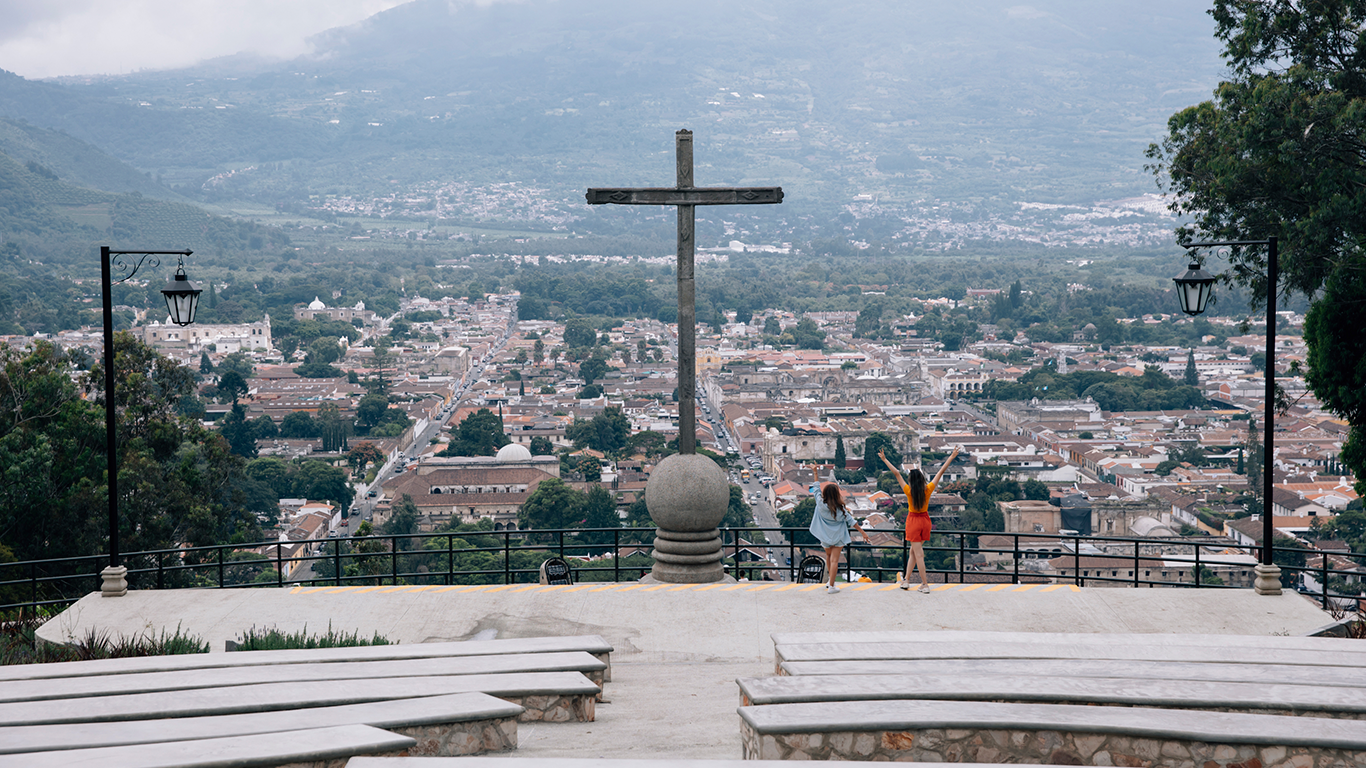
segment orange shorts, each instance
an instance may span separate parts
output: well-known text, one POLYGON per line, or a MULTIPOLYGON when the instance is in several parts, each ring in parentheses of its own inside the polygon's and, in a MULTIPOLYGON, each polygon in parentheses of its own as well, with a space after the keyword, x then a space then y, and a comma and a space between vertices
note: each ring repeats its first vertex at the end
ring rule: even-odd
POLYGON ((905 540, 915 542, 923 542, 928 541, 931 537, 932 526, 929 514, 910 514, 907 519, 905 540))

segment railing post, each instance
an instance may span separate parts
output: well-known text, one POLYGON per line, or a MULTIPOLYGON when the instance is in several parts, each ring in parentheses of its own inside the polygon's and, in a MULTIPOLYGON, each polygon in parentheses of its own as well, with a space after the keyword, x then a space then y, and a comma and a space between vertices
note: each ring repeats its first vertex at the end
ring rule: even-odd
POLYGON ((510 539, 509 532, 505 530, 503 533, 504 543, 504 572, 505 584, 511 584, 510 553, 510 539))
POLYGON ((1078 586, 1082 586, 1080 562, 1079 539, 1074 537, 1073 541, 1074 549, 1074 584, 1078 586))
POLYGON ((1328 579, 1329 575, 1328 562, 1328 556, 1327 552, 1321 552, 1321 571, 1322 577, 1321 584, 1322 606, 1325 611, 1328 609, 1328 579))
POLYGON ((391 585, 397 586, 397 576, 398 572, 397 565, 397 535, 390 536, 391 554, 391 585))
POLYGON ((454 584, 453 542, 454 536, 452 535, 447 537, 447 548, 448 572, 446 582, 448 586, 454 584))
POLYGON ((739 529, 732 529, 733 541, 733 545, 735 570, 734 575, 738 582, 741 576, 740 567, 741 563, 740 552, 740 540, 739 529))
POLYGON ((165 555, 157 556, 157 589, 159 590, 164 589, 164 569, 165 555))
POLYGON ((614 544, 613 563, 614 583, 620 581, 620 572, 619 568, 620 556, 620 541, 619 539, 620 529, 616 527, 613 531, 614 544))
POLYGON ((340 540, 334 543, 334 578, 337 586, 341 585, 342 568, 341 563, 341 551, 342 543, 340 540))
POLYGON ((1134 546, 1134 588, 1139 588, 1139 578, 1140 556, 1139 542, 1135 539, 1134 546))
POLYGON ((216 551, 217 555, 218 585, 220 589, 224 588, 225 579, 224 576, 224 562, 223 547, 219 546, 216 551))
POLYGON ((1020 542, 1019 533, 1013 534, 1013 562, 1014 560, 1013 584, 1020 584, 1019 576, 1020 562, 1022 555, 1020 548, 1020 542))
POLYGON ((282 546, 277 541, 276 548, 276 553, 277 587, 283 587, 283 581, 282 546))
POLYGON ((1200 547, 1197 542, 1195 546, 1194 569, 1194 584, 1197 589, 1200 585, 1201 572, 1200 553, 1200 547))
POLYGON ((30 565, 31 599, 34 604, 35 609, 38 602, 38 591, 37 568, 37 563, 31 560, 30 565))
MULTIPOLYGON (((967 533, 959 532, 959 547, 958 568, 959 584, 965 583, 966 538, 967 533)), ((925 568, 928 572, 928 567, 925 568)))

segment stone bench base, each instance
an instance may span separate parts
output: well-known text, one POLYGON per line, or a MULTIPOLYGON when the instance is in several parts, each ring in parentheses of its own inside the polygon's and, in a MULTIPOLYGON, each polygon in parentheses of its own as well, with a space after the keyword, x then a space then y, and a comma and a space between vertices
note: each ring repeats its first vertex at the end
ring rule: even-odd
POLYGON ((593 722, 595 718, 595 709, 599 695, 591 694, 570 694, 564 695, 548 694, 546 695, 506 696, 499 697, 508 702, 522 706, 525 710, 519 719, 524 722, 593 722))
POLYGON ((463 756, 485 753, 510 751, 516 749, 518 739, 516 718, 509 717, 468 722, 385 728, 390 732, 417 740, 416 746, 409 748, 406 755, 414 756, 463 756))
POLYGON ((933 728, 897 731, 847 731, 761 735, 742 723, 743 756, 748 760, 835 760, 1004 763, 1181 768, 1337 768, 1366 765, 1366 752, 1305 747, 1236 745, 1141 738, 1112 734, 1094 734, 1041 730, 978 730, 933 728))

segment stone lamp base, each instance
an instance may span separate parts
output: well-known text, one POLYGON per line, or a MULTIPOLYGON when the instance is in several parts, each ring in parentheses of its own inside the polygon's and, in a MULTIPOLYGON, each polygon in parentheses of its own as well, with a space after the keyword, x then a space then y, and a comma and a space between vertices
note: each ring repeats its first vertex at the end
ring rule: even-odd
POLYGON ((652 473, 645 492, 646 503, 652 519, 657 526, 652 577, 662 583, 706 583, 722 581, 725 577, 722 561, 722 541, 717 527, 725 515, 729 502, 729 486, 724 472, 709 458, 695 454, 675 454, 664 459, 652 473))

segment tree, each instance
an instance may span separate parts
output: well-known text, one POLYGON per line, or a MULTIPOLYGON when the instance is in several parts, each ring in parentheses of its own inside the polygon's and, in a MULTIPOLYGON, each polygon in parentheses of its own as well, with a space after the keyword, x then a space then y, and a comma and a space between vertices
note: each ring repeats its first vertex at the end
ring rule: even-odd
POLYGON ((865 466, 876 470, 881 468, 881 460, 878 455, 880 451, 884 451, 887 460, 900 469, 903 459, 891 438, 882 432, 874 431, 865 438, 863 454, 865 466))
POLYGON ((836 469, 845 469, 847 462, 846 450, 842 436, 837 437, 833 462, 836 469))
POLYGON ((626 448, 624 452, 629 455, 637 455, 654 456, 664 453, 667 441, 665 436, 661 433, 650 430, 644 430, 628 436, 626 448))
POLYGON ((326 402, 319 409, 316 420, 319 437, 322 441, 322 448, 324 452, 335 452, 348 450, 348 439, 353 432, 353 424, 350 419, 344 417, 334 402, 326 402))
POLYGON ((574 318, 567 321, 563 337, 564 343, 571 348, 590 347, 596 344, 597 338, 597 332, 585 318, 574 318))
POLYGON ((201 352, 200 365, 199 371, 204 374, 210 374, 215 370, 207 351, 201 352))
POLYGON ((245 395, 248 391, 248 386, 244 378, 237 371, 229 370, 221 375, 219 379, 218 386, 220 392, 228 394, 234 407, 236 407, 240 396, 245 395))
POLYGON ((358 425, 367 431, 379 424, 388 409, 389 401, 387 396, 375 393, 371 393, 362 397, 356 407, 356 420, 358 425))
MULTIPOLYGON (((1216 89, 1215 98, 1172 115, 1165 140, 1148 148, 1152 169, 1173 193, 1172 209, 1195 220, 1177 231, 1180 241, 1264 239, 1273 235, 1281 239, 1279 290, 1313 299, 1304 333, 1309 359, 1308 382, 1325 407, 1348 421, 1350 428, 1342 457, 1358 478, 1366 478, 1366 367, 1360 366, 1362 338, 1366 338, 1366 316, 1354 304, 1366 291, 1366 189, 1366 153, 1362 150, 1361 127, 1366 109, 1366 48, 1360 31, 1366 23, 1366 4, 1359 2, 1290 3, 1279 0, 1216 0, 1211 11, 1231 78, 1216 89)), ((1267 253, 1264 247, 1234 247, 1226 280, 1246 286, 1255 306, 1262 306, 1267 288, 1267 253)))
POLYGON ((460 422, 453 434, 453 439, 439 455, 444 456, 492 456, 503 446, 511 442, 505 433, 501 418, 487 408, 482 408, 460 422))
MULTIPOLYGON (((616 503, 611 493, 597 484, 587 491, 584 502, 584 528, 621 528, 621 520, 616 509, 616 503)), ((592 544, 606 544, 612 541, 611 533, 596 533, 584 534, 584 538, 592 544)))
POLYGON ((348 509, 354 497, 355 491, 349 482, 346 473, 342 469, 318 460, 306 460, 299 465, 292 478, 293 495, 298 498, 332 501, 338 504, 341 509, 348 509))
POLYGON ((288 465, 281 459, 274 457, 261 457, 248 462, 245 467, 244 473, 247 477, 270 487, 275 494, 277 499, 288 496, 292 493, 293 489, 288 465))
POLYGON ((256 458, 257 454, 256 439, 256 431, 251 423, 245 419, 244 410, 240 405, 234 404, 232 408, 221 420, 218 426, 218 431, 228 443, 232 452, 237 455, 249 459, 256 458))
POLYGON ((578 463, 577 468, 582 475, 585 482, 592 483, 596 483, 601 481, 601 466, 598 460, 591 456, 584 456, 578 463))
POLYGON ((545 436, 538 435, 531 438, 528 448, 533 456, 550 455, 554 454, 554 444, 545 436))
POLYGON ((1036 479, 1032 478, 1025 481, 1021 486, 1022 491, 1025 499, 1047 501, 1050 497, 1050 492, 1048 486, 1044 483, 1036 479))
POLYGON ((754 523, 751 506, 745 501, 743 489, 732 483, 729 487, 729 499, 727 511, 721 523, 721 527, 740 528, 753 527, 754 523))
POLYGON ((609 368, 605 360, 600 357, 595 353, 580 365, 580 377, 584 380, 585 384, 591 384, 605 375, 609 368))
POLYGON ((1199 379, 1194 359, 1193 350, 1189 350, 1188 356, 1183 376, 1183 384, 1194 387, 1199 387, 1199 379))
POLYGON ((238 351, 227 354, 219 367, 219 372, 234 371, 241 375, 243 379, 250 379, 254 374, 254 363, 250 357, 245 353, 241 351, 238 351))
POLYGON ((534 343, 533 346, 532 358, 534 363, 540 364, 544 358, 545 348, 544 342, 541 338, 537 338, 534 343))
POLYGON ((766 319, 762 331, 763 334, 769 336, 779 336, 782 332, 780 323, 776 316, 770 314, 766 319))
POLYGON ((318 437, 318 427, 312 415, 305 411, 295 411, 286 415, 282 420, 280 426, 280 436, 287 439, 310 439, 318 437))
POLYGON ((279 432, 278 426, 270 416, 262 415, 249 421, 254 431, 257 440, 274 438, 278 436, 279 432))
POLYGON ((358 443, 352 447, 348 454, 348 464, 357 470, 362 469, 370 463, 379 464, 384 461, 384 456, 375 444, 368 441, 358 443))
MULTIPOLYGON (((419 523, 421 515, 410 494, 404 493, 397 503, 393 505, 390 517, 380 527, 380 533, 391 536, 410 536, 419 532, 419 523)), ((409 550, 415 548, 417 540, 409 538, 400 538, 395 541, 399 550, 409 550)))
POLYGON ((614 453, 626 447, 630 432, 630 423, 620 408, 615 406, 606 408, 589 420, 577 419, 566 428, 566 436, 578 447, 587 447, 603 453, 614 453))
POLYGON ((883 310, 883 305, 879 302, 871 302, 859 312, 856 319, 854 333, 854 337, 871 337, 875 335, 880 327, 883 310))
POLYGON ((540 482, 518 511, 518 527, 523 530, 532 529, 559 529, 575 527, 583 520, 583 510, 586 499, 584 495, 558 478, 549 478, 540 482))
POLYGON ((820 349, 824 346, 825 333, 819 329, 814 321, 809 318, 802 318, 793 331, 793 336, 798 347, 804 349, 820 349))

